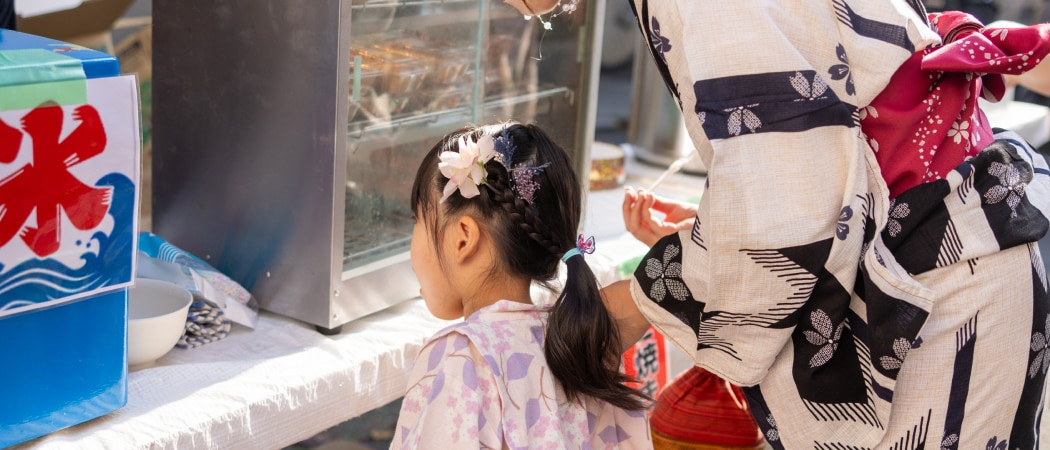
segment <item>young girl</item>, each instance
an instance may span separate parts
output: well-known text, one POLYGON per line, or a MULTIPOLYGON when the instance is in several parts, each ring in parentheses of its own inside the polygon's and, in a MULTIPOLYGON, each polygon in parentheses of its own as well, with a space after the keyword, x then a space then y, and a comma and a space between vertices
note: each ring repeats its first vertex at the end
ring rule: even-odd
POLYGON ((391 448, 652 448, 645 410, 646 396, 621 384, 626 379, 618 370, 621 344, 614 324, 602 303, 596 279, 582 256, 594 245, 576 237, 582 208, 580 186, 567 153, 534 125, 511 124, 459 130, 449 135, 426 155, 415 178, 411 202, 416 218, 410 254, 427 308, 440 319, 467 319, 443 330, 427 342, 416 359, 391 448), (545 284, 555 278, 562 262, 568 266, 564 288, 553 306, 534 305, 529 294, 533 280, 545 284))

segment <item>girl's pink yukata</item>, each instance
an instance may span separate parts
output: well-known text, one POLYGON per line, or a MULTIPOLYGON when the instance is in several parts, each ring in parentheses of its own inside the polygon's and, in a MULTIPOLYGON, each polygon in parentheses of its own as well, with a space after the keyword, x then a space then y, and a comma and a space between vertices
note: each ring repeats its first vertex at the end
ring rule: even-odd
POLYGON ((464 321, 440 331, 424 345, 413 367, 391 448, 482 449, 629 449, 652 448, 651 436, 645 411, 627 411, 591 397, 569 402, 551 373, 543 353, 547 307, 502 300, 476 312, 464 321))

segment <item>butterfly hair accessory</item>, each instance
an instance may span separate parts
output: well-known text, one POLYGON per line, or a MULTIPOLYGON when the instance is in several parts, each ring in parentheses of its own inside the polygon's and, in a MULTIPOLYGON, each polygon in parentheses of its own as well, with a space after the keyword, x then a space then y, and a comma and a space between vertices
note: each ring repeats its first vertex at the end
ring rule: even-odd
POLYGON ((562 257, 563 262, 567 262, 571 257, 579 255, 581 257, 585 254, 593 254, 595 250, 595 243, 593 235, 585 239, 584 235, 580 234, 577 239, 576 247, 573 248, 564 253, 562 257))

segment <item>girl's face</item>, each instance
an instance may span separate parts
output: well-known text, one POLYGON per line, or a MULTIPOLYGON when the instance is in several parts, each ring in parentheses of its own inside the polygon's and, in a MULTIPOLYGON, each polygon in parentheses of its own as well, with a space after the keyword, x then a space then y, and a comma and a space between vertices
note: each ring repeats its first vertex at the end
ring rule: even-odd
POLYGON ((516 9, 524 15, 533 16, 540 14, 545 14, 551 11, 559 4, 559 0, 503 0, 509 5, 516 9))
POLYGON ((410 248, 411 265, 421 286, 420 292, 429 310, 434 316, 444 320, 454 320, 463 316, 463 309, 462 298, 456 293, 444 272, 437 248, 438 244, 433 241, 434 234, 429 228, 427 219, 417 216, 413 229, 410 248))

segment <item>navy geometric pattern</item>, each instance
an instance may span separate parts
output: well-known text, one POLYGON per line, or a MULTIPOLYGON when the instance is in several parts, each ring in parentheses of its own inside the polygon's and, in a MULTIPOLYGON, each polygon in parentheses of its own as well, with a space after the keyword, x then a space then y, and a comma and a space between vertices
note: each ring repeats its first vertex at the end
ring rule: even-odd
POLYGON ((704 130, 709 139, 722 139, 749 133, 782 132, 798 132, 826 126, 854 127, 853 115, 856 110, 855 106, 840 101, 823 76, 812 70, 742 75, 694 82, 694 89, 697 100, 694 111, 701 117, 704 130))

